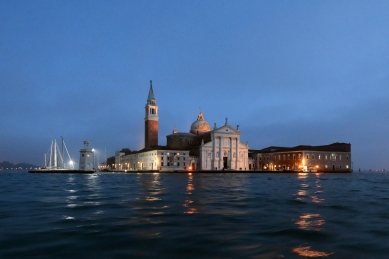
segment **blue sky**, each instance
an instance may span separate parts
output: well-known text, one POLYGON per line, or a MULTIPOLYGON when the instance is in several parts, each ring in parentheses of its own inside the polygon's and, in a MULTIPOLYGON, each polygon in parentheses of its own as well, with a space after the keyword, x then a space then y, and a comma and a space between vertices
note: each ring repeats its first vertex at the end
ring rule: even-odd
POLYGON ((153 80, 154 91, 159 108, 159 141, 162 146, 175 125, 179 131, 188 132, 201 107, 205 118, 210 124, 223 125, 227 116, 231 125, 240 125, 242 143, 248 142, 251 149, 260 149, 269 146, 323 145, 338 142, 352 143, 354 169, 389 169, 389 125, 388 121, 389 101, 389 1, 46 1, 0 1, 0 65, 1 109, 0 161, 43 163, 43 154, 48 150, 51 140, 63 136, 73 158, 77 161, 83 140, 89 140, 102 159, 105 147, 109 156, 124 147, 137 150, 143 147, 144 108, 149 90, 149 80, 153 80))

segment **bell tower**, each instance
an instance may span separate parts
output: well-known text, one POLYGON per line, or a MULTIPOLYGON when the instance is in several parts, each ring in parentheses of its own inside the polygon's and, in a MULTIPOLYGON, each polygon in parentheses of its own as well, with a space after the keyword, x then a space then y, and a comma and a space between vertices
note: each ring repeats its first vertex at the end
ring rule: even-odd
POLYGON ((151 147, 154 146, 158 146, 158 108, 154 95, 152 85, 152 80, 150 80, 150 88, 147 101, 145 108, 145 148, 151 147))

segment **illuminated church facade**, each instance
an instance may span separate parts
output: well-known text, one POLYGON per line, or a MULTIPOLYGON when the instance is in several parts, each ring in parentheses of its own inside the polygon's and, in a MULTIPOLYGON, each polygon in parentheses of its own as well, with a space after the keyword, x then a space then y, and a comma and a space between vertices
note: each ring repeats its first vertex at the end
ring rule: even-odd
POLYGON ((194 170, 198 171, 235 170, 249 170, 249 148, 247 144, 241 144, 240 137, 239 125, 235 128, 228 124, 228 118, 225 119, 225 124, 218 128, 215 123, 212 130, 207 120, 206 122, 201 110, 196 119, 191 126, 189 132, 178 132, 175 126, 172 134, 166 136, 167 140, 167 146, 162 146, 158 145, 158 106, 154 94, 152 86, 152 81, 150 81, 150 87, 145 109, 145 147, 141 150, 127 154, 120 152, 115 152, 115 168, 118 170, 134 170, 171 171, 194 170))

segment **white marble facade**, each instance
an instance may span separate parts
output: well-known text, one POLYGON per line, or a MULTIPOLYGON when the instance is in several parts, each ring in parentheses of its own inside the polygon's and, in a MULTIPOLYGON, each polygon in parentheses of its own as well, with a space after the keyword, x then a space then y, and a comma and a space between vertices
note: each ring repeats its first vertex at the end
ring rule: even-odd
POLYGON ((245 145, 240 142, 240 131, 231 127, 226 120, 226 124, 219 128, 215 129, 211 131, 211 141, 206 143, 202 143, 199 148, 200 160, 200 170, 221 170, 225 169, 242 170, 248 170, 248 145, 245 145))

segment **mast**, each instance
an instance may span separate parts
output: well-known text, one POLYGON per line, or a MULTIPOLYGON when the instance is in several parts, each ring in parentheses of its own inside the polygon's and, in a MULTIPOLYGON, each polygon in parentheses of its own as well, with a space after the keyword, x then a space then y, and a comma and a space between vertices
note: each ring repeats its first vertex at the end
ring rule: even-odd
POLYGON ((55 139, 54 142, 54 168, 57 168, 57 144, 55 139))
POLYGON ((53 139, 50 147, 50 154, 49 163, 49 167, 51 170, 53 163, 52 165, 53 159, 53 146, 54 142, 53 139))
POLYGON ((61 155, 59 156, 61 156, 62 164, 62 168, 64 169, 65 168, 64 153, 64 141, 62 135, 61 137, 62 151, 61 155))

